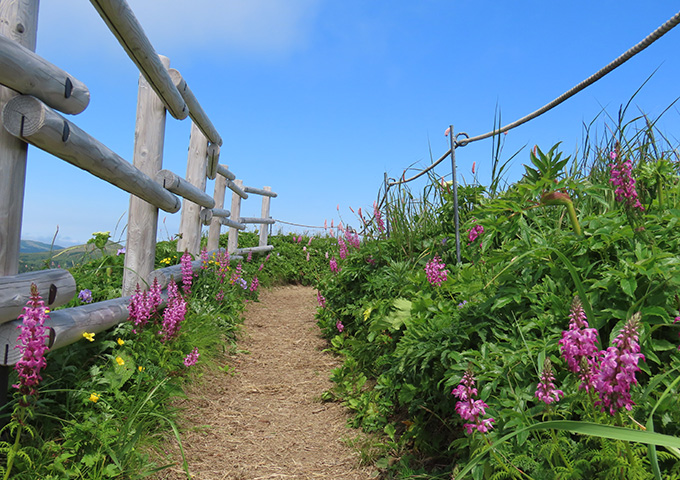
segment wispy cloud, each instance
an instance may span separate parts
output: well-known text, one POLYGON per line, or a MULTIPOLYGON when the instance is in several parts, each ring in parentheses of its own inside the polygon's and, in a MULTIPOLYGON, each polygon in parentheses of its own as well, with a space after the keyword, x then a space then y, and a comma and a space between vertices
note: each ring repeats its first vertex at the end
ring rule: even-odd
MULTIPOLYGON (((285 55, 305 45, 320 7, 321 0, 130 0, 129 4, 158 52, 185 52, 207 49, 211 54, 223 52, 270 55, 285 55)), ((72 49, 74 37, 88 40, 77 44, 78 49, 92 49, 101 48, 100 40, 112 37, 92 5, 87 0, 51 0, 40 3, 39 49, 72 49)))

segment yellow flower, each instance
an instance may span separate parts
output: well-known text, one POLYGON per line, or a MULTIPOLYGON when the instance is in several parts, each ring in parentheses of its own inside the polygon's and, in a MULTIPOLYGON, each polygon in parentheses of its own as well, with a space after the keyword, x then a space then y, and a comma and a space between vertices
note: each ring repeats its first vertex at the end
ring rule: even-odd
POLYGON ((85 338, 91 342, 93 342, 94 341, 95 333, 91 333, 85 332, 81 335, 85 338))
POLYGON ((126 363, 125 362, 119 355, 117 358, 116 356, 116 361, 118 364, 118 365, 122 366, 126 363))
POLYGON ((98 403, 96 402, 100 399, 100 395, 96 393, 92 392, 89 398, 90 402, 91 401, 94 403, 98 403))
POLYGON ((45 311, 45 313, 50 313, 50 309, 48 308, 46 308, 45 311))
POLYGON ((138 371, 141 372, 145 369, 144 367, 140 366, 138 366, 138 371))
POLYGON ((118 338, 117 341, 118 345, 122 346, 125 342, 120 338, 118 338))

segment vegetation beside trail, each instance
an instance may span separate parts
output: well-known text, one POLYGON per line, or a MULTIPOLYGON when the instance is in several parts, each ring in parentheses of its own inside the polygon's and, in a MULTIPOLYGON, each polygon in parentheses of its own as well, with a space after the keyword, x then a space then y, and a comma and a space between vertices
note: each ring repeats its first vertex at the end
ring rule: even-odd
POLYGON ((462 262, 456 263, 453 192, 450 184, 434 178, 419 196, 405 185, 388 191, 385 204, 357 220, 367 234, 359 248, 350 248, 318 286, 324 302, 317 321, 336 352, 344 356, 344 365, 332 372, 336 385, 326 398, 340 400, 355 413, 353 424, 377 435, 375 443, 359 446, 366 461, 377 462, 386 478, 561 479, 680 479, 680 313, 680 166, 676 145, 669 144, 655 129, 653 120, 641 117, 625 123, 621 118, 596 145, 588 138, 581 157, 567 157, 558 146, 534 148, 527 158, 524 178, 503 188, 502 136, 496 139, 491 186, 472 183, 458 188, 462 262), (592 354, 572 357, 564 353, 577 336, 586 337, 584 329, 569 328, 575 317, 585 318, 596 342, 592 354), (590 384, 582 379, 586 371, 595 376, 590 384))

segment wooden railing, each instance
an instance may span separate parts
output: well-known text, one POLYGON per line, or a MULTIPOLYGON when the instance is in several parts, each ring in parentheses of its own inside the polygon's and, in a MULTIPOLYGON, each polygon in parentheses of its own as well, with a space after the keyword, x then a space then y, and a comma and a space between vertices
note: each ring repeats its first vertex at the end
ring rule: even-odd
MULTIPOLYGON (((92 4, 140 71, 134 150, 131 164, 59 113, 78 114, 88 107, 90 92, 81 81, 34 53, 37 24, 38 0, 2 0, 0 4, 0 108, 2 112, 0 134, 0 357, 1 375, 18 360, 17 339, 18 316, 29 297, 30 283, 35 283, 46 304, 52 308, 68 303, 76 294, 75 282, 69 271, 58 269, 18 274, 19 251, 26 165, 27 143, 74 165, 131 194, 128 218, 125 264, 121 298, 52 312, 46 324, 51 330, 50 348, 62 347, 78 340, 84 332, 101 332, 127 319, 129 298, 137 285, 148 286, 154 278, 161 279, 164 286, 178 276, 177 267, 154 270, 158 209, 181 215, 177 250, 199 256, 202 225, 210 225, 207 250, 216 252, 222 225, 229 226, 228 252, 236 259, 249 250, 260 252, 270 250, 267 225, 273 223, 269 216, 270 199, 276 196, 269 187, 259 188, 245 187, 227 167, 219 164, 221 137, 179 71, 169 68, 169 60, 157 54, 125 0, 91 0, 92 4), (186 178, 162 168, 166 111, 179 120, 190 117, 192 124, 186 178), (251 249, 238 249, 238 232, 251 223, 261 224, 259 246, 251 249), (262 218, 240 217, 241 203, 250 193, 262 196, 262 218), (226 188, 232 191, 231 211, 223 209, 226 188), (205 193, 206 178, 215 180, 214 196, 205 193)), ((198 260, 192 264, 195 270, 201 266, 198 260)))

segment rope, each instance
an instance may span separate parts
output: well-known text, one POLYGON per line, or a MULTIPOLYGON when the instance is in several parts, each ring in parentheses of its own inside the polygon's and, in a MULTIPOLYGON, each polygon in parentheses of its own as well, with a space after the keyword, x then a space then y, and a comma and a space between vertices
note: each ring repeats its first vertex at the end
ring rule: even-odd
POLYGON ((319 226, 313 226, 300 224, 288 222, 276 219, 274 219, 276 223, 280 223, 295 226, 317 229, 327 229, 327 227, 319 226))
MULTIPOLYGON (((523 124, 547 112, 600 79, 645 49, 680 23, 680 11, 650 34, 640 42, 603 68, 544 106, 524 117, 497 130, 494 130, 485 134, 465 139, 461 141, 456 141, 454 148, 460 146, 465 146, 472 142, 488 138, 506 132, 523 124)), ((406 183, 419 177, 436 166, 452 153, 450 148, 441 158, 418 174, 410 178, 388 184, 390 186, 406 183)))

